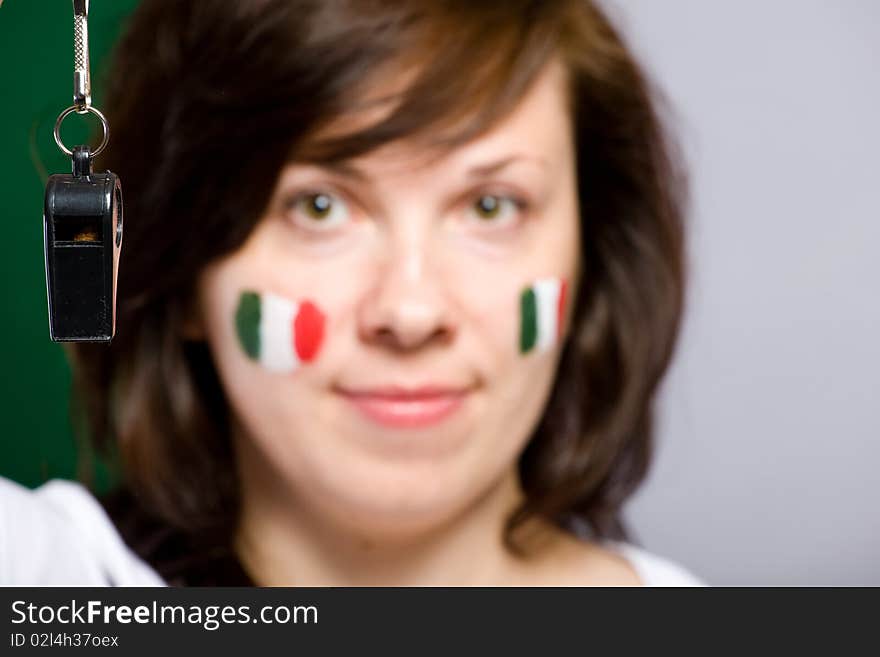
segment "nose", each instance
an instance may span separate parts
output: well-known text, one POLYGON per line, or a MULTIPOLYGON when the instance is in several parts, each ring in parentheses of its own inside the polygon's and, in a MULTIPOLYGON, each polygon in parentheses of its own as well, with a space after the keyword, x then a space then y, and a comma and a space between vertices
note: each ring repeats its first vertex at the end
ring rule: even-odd
POLYGON ((359 316, 360 338, 368 343, 397 352, 408 352, 449 343, 454 337, 455 331, 448 301, 441 279, 431 265, 429 254, 431 250, 428 236, 411 231, 409 235, 398 236, 385 244, 385 252, 377 266, 375 281, 362 301, 359 316))

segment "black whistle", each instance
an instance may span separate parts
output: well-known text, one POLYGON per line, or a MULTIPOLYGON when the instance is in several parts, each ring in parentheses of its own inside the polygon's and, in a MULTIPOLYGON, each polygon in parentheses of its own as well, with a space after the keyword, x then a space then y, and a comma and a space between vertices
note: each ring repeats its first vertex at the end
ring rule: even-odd
POLYGON ((54 342, 110 342, 115 334, 116 285, 123 226, 122 197, 119 178, 111 172, 95 173, 91 172, 91 154, 87 146, 77 146, 72 153, 73 174, 54 174, 49 177, 46 189, 44 212, 44 241, 50 336, 54 342))

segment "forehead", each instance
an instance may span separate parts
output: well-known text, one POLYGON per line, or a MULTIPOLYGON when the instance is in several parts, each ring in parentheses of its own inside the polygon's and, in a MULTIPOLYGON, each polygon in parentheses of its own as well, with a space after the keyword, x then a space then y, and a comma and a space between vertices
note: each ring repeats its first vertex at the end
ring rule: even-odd
MULTIPOLYGON (((425 142, 433 136, 419 134, 383 145, 368 153, 351 159, 350 163, 371 175, 382 176, 432 171, 439 167, 462 165, 476 163, 515 153, 532 156, 550 161, 557 161, 572 149, 572 120, 569 109, 566 69, 558 58, 552 58, 547 63, 518 102, 498 119, 482 134, 451 149, 431 147, 425 142)), ((329 138, 352 133, 379 122, 394 110, 394 90, 399 85, 406 85, 406 75, 394 82, 373 92, 378 100, 368 110, 336 119, 317 135, 319 139, 329 138)))

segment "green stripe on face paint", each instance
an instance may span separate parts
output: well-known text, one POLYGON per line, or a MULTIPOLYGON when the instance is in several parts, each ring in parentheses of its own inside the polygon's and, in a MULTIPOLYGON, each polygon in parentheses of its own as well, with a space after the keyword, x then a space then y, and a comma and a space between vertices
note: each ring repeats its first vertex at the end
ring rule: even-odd
POLYGON ((261 316, 260 297, 256 292, 241 292, 235 318, 236 329, 240 344, 248 356, 253 359, 258 359, 260 350, 260 336, 259 329, 261 316))
POLYGON ((535 345, 537 337, 537 299, 533 288, 529 287, 522 292, 520 301, 521 317, 520 346, 521 353, 525 353, 532 349, 535 345))

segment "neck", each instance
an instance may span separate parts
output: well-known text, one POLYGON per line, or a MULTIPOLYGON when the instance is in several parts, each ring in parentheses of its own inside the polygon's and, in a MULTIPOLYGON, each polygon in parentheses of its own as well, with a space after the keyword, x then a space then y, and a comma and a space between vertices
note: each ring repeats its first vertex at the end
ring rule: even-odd
POLYGON ((504 518, 523 497, 514 467, 494 486, 476 501, 440 525, 403 534, 375 533, 334 521, 325 513, 311 512, 261 457, 254 446, 239 444, 239 462, 241 467, 242 501, 240 521, 235 541, 237 553, 257 585, 320 586, 432 586, 436 585, 489 586, 521 582, 526 570, 520 560, 506 550, 502 542, 504 518))

